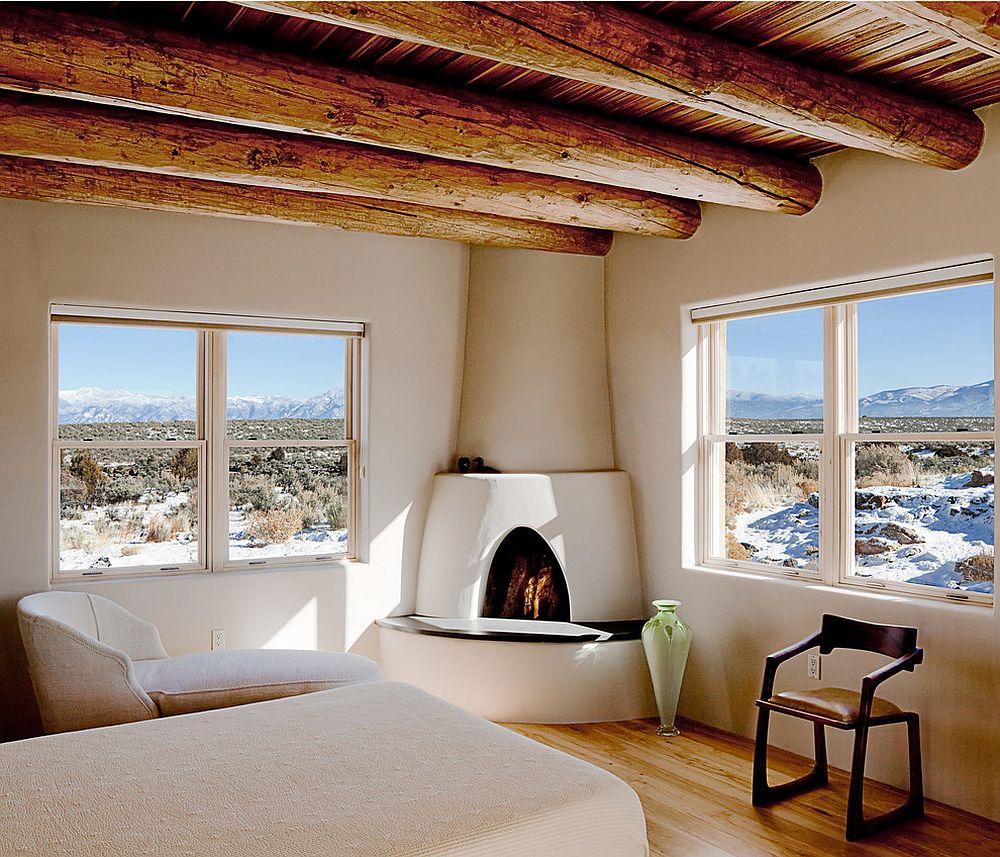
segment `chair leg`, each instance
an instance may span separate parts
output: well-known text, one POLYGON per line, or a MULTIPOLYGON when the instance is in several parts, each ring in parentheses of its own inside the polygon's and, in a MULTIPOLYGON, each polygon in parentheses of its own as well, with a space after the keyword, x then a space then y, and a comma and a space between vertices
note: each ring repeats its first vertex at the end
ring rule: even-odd
POLYGON ((752 794, 752 802, 754 806, 763 807, 812 789, 826 785, 828 781, 827 759, 824 724, 814 723, 815 764, 811 772, 795 780, 776 786, 770 786, 767 781, 767 753, 770 709, 760 708, 758 712, 758 720, 754 756, 752 794))
POLYGON ((905 802, 897 808, 871 819, 865 819, 863 805, 864 772, 867 748, 868 728, 867 724, 858 727, 855 734, 854 754, 852 764, 847 814, 846 837, 848 841, 856 841, 903 821, 923 816, 924 808, 919 723, 919 715, 913 714, 907 717, 909 769, 909 793, 905 802))

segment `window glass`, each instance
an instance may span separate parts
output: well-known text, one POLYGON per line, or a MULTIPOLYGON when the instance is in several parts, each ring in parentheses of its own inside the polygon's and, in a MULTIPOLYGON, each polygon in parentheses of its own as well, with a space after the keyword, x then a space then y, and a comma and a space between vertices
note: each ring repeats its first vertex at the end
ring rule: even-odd
POLYGON ((858 361, 859 431, 870 432, 992 431, 994 426, 994 319, 992 283, 859 302, 858 306, 858 361))
POLYGON ((863 578, 981 592, 993 593, 994 515, 994 446, 988 442, 963 442, 959 441, 935 443, 861 442, 855 445, 854 474, 854 575, 863 578))
POLYGON ((724 498, 725 536, 725 554, 728 559, 763 563, 788 568, 815 570, 819 567, 819 446, 814 443, 750 443, 730 442, 725 444, 724 498))
POLYGON ((732 434, 822 433, 823 407, 823 315, 821 309, 809 309, 729 321, 726 325, 726 432, 732 434))
POLYGON ((301 439, 344 439, 345 393, 345 340, 340 337, 320 335, 234 332, 227 334, 227 436, 234 440, 301 439))
POLYGON ((86 448, 61 448, 59 460, 59 570, 80 570, 119 567, 179 565, 199 562, 199 454, 196 448, 86 448))
POLYGON ((190 440, 196 437, 197 337, 196 331, 145 326, 78 324, 59 325, 58 370, 58 437, 72 440, 190 440))
POLYGON ((235 560, 243 560, 342 553, 347 550, 349 514, 348 493, 348 450, 344 447, 234 447, 229 454, 229 558, 235 560))

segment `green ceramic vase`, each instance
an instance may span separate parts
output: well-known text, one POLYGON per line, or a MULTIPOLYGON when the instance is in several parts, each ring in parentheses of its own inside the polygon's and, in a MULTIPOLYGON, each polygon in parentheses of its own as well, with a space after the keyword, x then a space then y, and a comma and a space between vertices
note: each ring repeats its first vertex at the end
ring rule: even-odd
POLYGON ((671 600, 656 600, 651 602, 658 612, 646 622, 642 630, 642 641, 650 673, 660 721, 656 734, 671 737, 681 734, 675 724, 677 705, 692 636, 691 628, 675 612, 682 602, 671 600))

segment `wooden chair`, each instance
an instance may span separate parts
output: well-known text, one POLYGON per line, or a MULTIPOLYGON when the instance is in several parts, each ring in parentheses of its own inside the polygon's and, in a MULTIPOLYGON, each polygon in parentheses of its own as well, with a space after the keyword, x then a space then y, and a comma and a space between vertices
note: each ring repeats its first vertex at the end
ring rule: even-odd
POLYGON ((855 731, 846 824, 846 839, 857 840, 901 821, 923 815, 923 793, 918 714, 904 711, 892 703, 874 695, 879 685, 903 670, 912 671, 923 659, 923 650, 916 646, 917 628, 873 624, 833 615, 823 615, 822 631, 767 657, 761 694, 755 705, 759 707, 754 760, 752 800, 754 806, 763 806, 828 784, 825 727, 855 731), (865 820, 863 808, 863 783, 869 731, 871 727, 906 722, 908 730, 909 769, 909 796, 903 805, 878 817, 865 820), (823 655, 842 648, 874 652, 893 658, 892 662, 864 677, 860 693, 838 688, 822 688, 773 694, 776 671, 783 662, 817 646, 823 655), (809 720, 814 724, 815 764, 810 774, 775 787, 767 783, 767 742, 771 711, 809 720))

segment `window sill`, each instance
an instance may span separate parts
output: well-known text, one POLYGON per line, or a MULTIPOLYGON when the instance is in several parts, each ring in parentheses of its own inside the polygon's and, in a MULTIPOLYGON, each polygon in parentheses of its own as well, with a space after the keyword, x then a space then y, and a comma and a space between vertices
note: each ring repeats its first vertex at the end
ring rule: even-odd
POLYGON ((59 575, 51 576, 49 581, 52 588, 58 588, 63 585, 70 585, 74 586, 98 582, 121 581, 180 579, 191 579, 209 576, 259 575, 263 573, 299 573, 310 570, 345 569, 352 566, 365 565, 361 560, 340 556, 321 562, 306 563, 294 562, 255 566, 233 566, 216 569, 188 569, 176 571, 142 571, 131 573, 126 572, 95 575, 59 575))
POLYGON ((796 587, 807 587, 831 597, 843 597, 851 599, 865 599, 903 604, 910 606, 952 612, 960 612, 967 616, 970 608, 993 612, 994 603, 972 600, 967 601, 950 599, 942 594, 929 593, 925 594, 905 592, 891 589, 871 588, 864 585, 848 582, 827 583, 817 576, 792 575, 747 569, 743 567, 729 567, 707 563, 683 564, 682 569, 687 572, 725 576, 753 581, 762 585, 782 585, 796 587))

